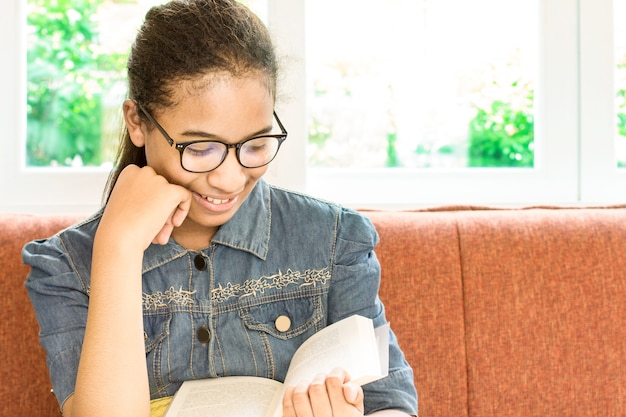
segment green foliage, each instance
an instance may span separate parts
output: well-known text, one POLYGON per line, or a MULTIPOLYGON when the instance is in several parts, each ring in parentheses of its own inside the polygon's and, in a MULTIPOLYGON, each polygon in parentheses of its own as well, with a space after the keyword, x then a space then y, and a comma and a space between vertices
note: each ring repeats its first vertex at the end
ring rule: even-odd
POLYGON ((311 121, 310 126, 308 132, 308 137, 309 143, 317 145, 319 147, 323 147, 329 138, 330 139, 332 136, 332 127, 325 124, 315 117, 313 117, 311 121))
MULTIPOLYGON (((626 88, 624 88, 626 85, 626 55, 618 56, 617 69, 615 75, 616 85, 620 87, 616 92, 615 102, 616 108, 616 122, 617 132, 619 136, 617 139, 617 143, 623 142, 626 137, 626 88)), ((618 168, 626 168, 626 159, 623 153, 616 153, 617 165, 618 168)))
MULTIPOLYGON (((617 124, 618 134, 626 138, 626 89, 621 88, 616 91, 617 118, 617 124)), ((617 67, 618 74, 624 74, 626 67, 626 63, 620 62, 617 67)), ((626 56, 621 58, 626 61, 626 56)))
MULTIPOLYGON (((478 108, 475 116, 469 123, 468 166, 473 167, 534 167, 534 121, 533 116, 529 108, 532 108, 533 91, 525 92, 526 102, 531 104, 527 107, 523 106, 516 108, 510 102, 506 102, 496 99, 490 102, 486 108, 478 108)), ((514 89, 525 88, 514 82, 510 87, 514 89)))
POLYGON ((397 132, 388 132, 387 135, 387 149, 386 147, 387 157, 385 163, 385 167, 400 167, 401 164, 396 144, 397 140, 397 132))
POLYGON ((29 32, 27 91, 27 164, 32 166, 69 165, 72 161, 87 165, 98 165, 102 164, 102 91, 114 81, 121 79, 124 66, 124 58, 118 54, 104 54, 99 52, 97 46, 98 39, 97 26, 94 17, 102 0, 29 0, 28 26, 29 32))

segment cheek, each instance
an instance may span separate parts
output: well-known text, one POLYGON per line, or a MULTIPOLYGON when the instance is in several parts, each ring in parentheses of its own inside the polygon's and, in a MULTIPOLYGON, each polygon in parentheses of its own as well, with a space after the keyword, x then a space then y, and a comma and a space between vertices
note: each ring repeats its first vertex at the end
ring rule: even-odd
POLYGON ((267 172, 269 168, 269 163, 268 165, 258 168, 253 169, 249 169, 250 173, 250 177, 255 179, 257 180, 261 178, 267 172))
POLYGON ((247 184, 248 182, 247 187, 251 189, 262 176, 266 173, 269 168, 269 165, 263 167, 252 169, 246 169, 247 184))
POLYGON ((146 157, 147 165, 152 166, 150 167, 155 167, 155 164, 158 162, 157 153, 151 146, 145 146, 144 149, 146 157))
POLYGON ((174 149, 170 148, 162 149, 162 148, 146 146, 146 155, 147 165, 154 169, 157 174, 165 178, 168 183, 178 185, 188 189, 190 189, 190 184, 197 180, 198 174, 191 173, 184 170, 180 164, 180 154, 174 149))
POLYGON ((251 191, 257 183, 260 178, 267 172, 268 166, 264 167, 244 170, 245 172, 245 181, 244 190, 245 198, 247 198, 251 191))
POLYGON ((157 140, 156 135, 152 134, 147 136, 144 147, 146 158, 148 165, 153 167, 159 163, 159 156, 161 152, 157 140))
POLYGON ((180 165, 180 157, 177 150, 169 146, 162 138, 160 140, 158 137, 152 136, 147 141, 145 147, 146 160, 148 165, 161 175, 168 177, 175 173, 181 172, 185 172, 180 165), (164 141, 163 145, 159 140, 164 141))

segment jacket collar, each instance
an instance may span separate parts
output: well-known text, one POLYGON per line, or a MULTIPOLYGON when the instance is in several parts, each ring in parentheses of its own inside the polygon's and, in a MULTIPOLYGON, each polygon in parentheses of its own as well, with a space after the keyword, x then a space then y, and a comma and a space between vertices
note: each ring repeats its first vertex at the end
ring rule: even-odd
MULTIPOLYGON (((271 223, 271 205, 270 186, 261 178, 232 218, 225 224, 221 226, 213 238, 212 243, 228 246, 234 249, 246 251, 265 261, 268 253, 271 223)), ((145 272, 165 263, 186 255, 189 251, 170 238, 168 244, 163 246, 155 244, 150 245, 146 250, 143 262, 143 271, 145 272)))
POLYGON ((247 251, 264 260, 266 259, 269 247, 271 223, 271 198, 269 185, 261 178, 250 193, 246 199, 231 219, 225 224, 221 226, 213 238, 212 242, 230 247, 236 249, 247 251))

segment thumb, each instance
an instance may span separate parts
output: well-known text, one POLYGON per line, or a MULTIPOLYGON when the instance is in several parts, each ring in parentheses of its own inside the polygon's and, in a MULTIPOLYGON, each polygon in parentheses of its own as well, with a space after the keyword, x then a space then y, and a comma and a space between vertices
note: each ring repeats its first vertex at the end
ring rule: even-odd
POLYGON ((343 392, 345 400, 353 405, 357 405, 363 401, 363 392, 361 387, 355 384, 351 383, 347 383, 343 385, 343 392))

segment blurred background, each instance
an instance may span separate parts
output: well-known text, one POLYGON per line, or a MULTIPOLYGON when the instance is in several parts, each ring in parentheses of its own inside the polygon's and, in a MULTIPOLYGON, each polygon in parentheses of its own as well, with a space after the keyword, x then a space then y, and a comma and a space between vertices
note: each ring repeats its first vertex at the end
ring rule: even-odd
MULTIPOLYGON (((626 34, 620 22, 626 21, 626 0, 241 0, 269 24, 282 57, 283 74, 277 107, 290 135, 268 177, 274 183, 357 207, 409 208, 445 204, 592 204, 626 202, 626 34)), ((121 126, 121 104, 126 95, 125 62, 129 47, 145 12, 160 0, 9 0, 3 7, 16 18, 8 23, 19 29, 16 46, 8 49, 18 82, 4 84, 9 90, 2 103, 7 109, 10 141, 2 174, 3 195, 0 210, 53 211, 88 211, 97 207, 102 186, 113 163, 121 126)))

